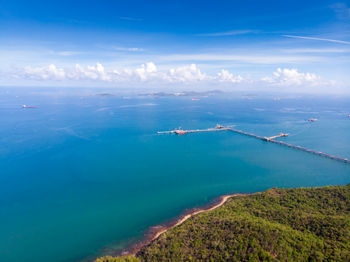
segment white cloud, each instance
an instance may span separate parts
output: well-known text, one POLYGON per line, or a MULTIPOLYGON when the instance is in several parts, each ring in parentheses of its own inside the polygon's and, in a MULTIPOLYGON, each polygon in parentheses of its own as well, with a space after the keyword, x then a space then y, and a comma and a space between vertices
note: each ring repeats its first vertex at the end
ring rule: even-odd
POLYGON ((31 79, 44 80, 87 80, 104 81, 121 82, 154 81, 171 83, 178 82, 192 82, 216 80, 223 82, 238 82, 242 80, 240 76, 234 77, 232 74, 225 70, 221 71, 217 76, 210 76, 201 72, 201 71, 196 64, 185 65, 176 68, 172 68, 167 71, 163 72, 158 71, 157 67, 153 62, 149 62, 134 69, 130 68, 107 70, 99 63, 94 66, 82 66, 77 64, 72 68, 58 68, 53 64, 48 66, 40 67, 25 67, 24 71, 20 75, 20 76, 31 79))
POLYGON ((211 78, 205 74, 203 74, 200 70, 196 65, 197 64, 192 64, 190 65, 184 66, 176 68, 170 69, 168 76, 168 79, 172 82, 187 82, 200 81, 211 78))
POLYGON ((80 52, 72 51, 62 51, 55 53, 61 56, 71 56, 80 54, 80 52))
POLYGON ((223 69, 215 75, 210 75, 202 72, 196 64, 185 65, 167 70, 159 71, 156 65, 152 61, 135 68, 109 69, 105 69, 102 64, 98 63, 94 66, 84 66, 77 64, 73 67, 69 68, 59 68, 52 64, 44 67, 25 67, 21 72, 16 75, 17 78, 21 78, 39 80, 68 81, 95 81, 115 83, 150 83, 155 84, 186 83, 201 83, 209 85, 214 84, 221 84, 225 85, 229 84, 240 85, 254 85, 258 86, 262 83, 267 83, 273 86, 326 86, 326 84, 331 84, 331 81, 324 81, 317 74, 300 72, 296 69, 283 68, 285 69, 278 68, 272 75, 261 78, 260 80, 256 79, 244 78, 237 74, 235 75, 227 70, 223 69))
POLYGON ((262 81, 267 82, 271 84, 286 85, 286 86, 297 85, 297 86, 302 85, 317 85, 322 84, 321 78, 318 76, 314 74, 310 73, 301 73, 296 69, 291 69, 285 68, 283 69, 279 68, 274 72, 272 77, 266 77, 262 78, 262 81))
POLYGON ((349 19, 350 17, 350 8, 344 3, 337 3, 330 6, 335 12, 336 13, 338 18, 344 20, 349 19))
POLYGON ((218 73, 218 75, 217 79, 221 82, 226 82, 239 83, 243 81, 243 79, 240 75, 234 76, 233 74, 226 70, 222 69, 221 72, 218 73))
POLYGON ((111 77, 109 73, 105 71, 104 67, 99 63, 97 63, 96 66, 90 66, 84 67, 78 64, 77 64, 71 69, 58 68, 53 64, 48 65, 43 67, 32 67, 28 66, 24 68, 23 72, 16 75, 17 78, 20 77, 39 80, 83 80, 87 79, 92 80, 111 81, 111 77))
POLYGON ((91 80, 102 81, 125 82, 131 81, 132 82, 139 81, 143 82, 152 80, 170 82, 188 82, 208 80, 210 77, 200 71, 200 70, 195 64, 187 65, 171 69, 167 72, 158 72, 156 65, 152 62, 148 62, 135 69, 125 68, 121 70, 114 69, 112 70, 107 70, 99 63, 94 66, 88 66, 84 67, 78 64, 75 65, 74 68, 58 68, 54 65, 51 65, 43 67, 25 67, 23 72, 19 75, 27 78, 41 80, 91 80))
POLYGON ((29 78, 33 79, 44 80, 64 80, 66 77, 66 73, 63 68, 58 68, 53 64, 48 65, 50 66, 34 68, 28 66, 24 68, 24 70, 23 74, 29 78))
POLYGON ((323 38, 313 37, 304 36, 288 35, 282 35, 283 37, 294 38, 301 39, 312 40, 323 41, 337 43, 350 45, 350 42, 348 41, 339 40, 323 38))
POLYGON ((140 52, 145 50, 143 48, 133 47, 114 47, 115 50, 120 51, 136 52, 140 52))
POLYGON ((78 80, 85 79, 98 80, 107 81, 111 81, 111 77, 109 73, 107 73, 102 65, 103 64, 97 63, 96 66, 88 66, 85 68, 78 64, 75 65, 74 69, 71 70, 67 69, 66 70, 67 79, 74 79, 78 80))
POLYGON ((319 53, 323 54, 340 53, 350 53, 350 49, 328 48, 294 48, 292 49, 282 49, 281 51, 285 53, 301 53, 305 54, 310 53, 319 53))
POLYGON ((140 80, 144 81, 148 79, 153 77, 157 77, 157 69, 156 65, 152 62, 148 62, 148 63, 140 65, 142 66, 140 67, 135 69, 134 73, 140 80))
POLYGON ((228 36, 239 35, 246 34, 255 33, 258 31, 252 30, 232 30, 234 31, 218 32, 210 33, 200 34, 196 35, 199 36, 207 36, 211 37, 220 36, 228 36))
POLYGON ((223 54, 199 53, 201 54, 180 54, 166 55, 157 57, 157 60, 162 62, 171 61, 175 62, 176 61, 182 62, 186 61, 207 62, 216 62, 216 63, 220 61, 225 62, 237 63, 242 64, 242 63, 251 64, 264 64, 262 65, 271 64, 277 64, 275 65, 284 64, 295 64, 315 62, 319 62, 325 59, 324 58, 317 56, 293 55, 281 55, 267 54, 269 55, 251 54, 237 55, 223 54))

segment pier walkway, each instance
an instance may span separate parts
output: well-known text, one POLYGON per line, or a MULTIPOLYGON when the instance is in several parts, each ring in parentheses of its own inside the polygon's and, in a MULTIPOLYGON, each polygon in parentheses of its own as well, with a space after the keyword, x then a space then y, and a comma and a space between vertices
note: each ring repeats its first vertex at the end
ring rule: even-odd
POLYGON ((210 128, 206 129, 202 129, 188 130, 176 129, 169 131, 160 131, 156 133, 158 134, 176 134, 181 135, 189 133, 203 132, 207 132, 220 131, 228 130, 230 128, 210 128))
POLYGON ((350 164, 350 160, 346 158, 343 158, 310 149, 308 149, 304 147, 294 145, 281 141, 275 140, 276 138, 289 136, 285 133, 281 133, 278 135, 270 137, 264 137, 260 136, 233 128, 226 127, 224 126, 218 125, 214 128, 202 129, 191 130, 187 130, 177 129, 169 131, 161 131, 156 133, 159 134, 172 134, 183 135, 189 133, 204 132, 227 131, 231 131, 240 134, 255 138, 260 140, 277 144, 291 148, 292 148, 317 155, 331 159, 339 161, 350 164))

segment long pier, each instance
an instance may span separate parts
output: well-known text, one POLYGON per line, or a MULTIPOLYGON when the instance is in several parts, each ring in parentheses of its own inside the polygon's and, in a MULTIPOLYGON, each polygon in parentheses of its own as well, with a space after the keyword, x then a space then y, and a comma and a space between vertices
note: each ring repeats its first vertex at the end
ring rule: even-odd
POLYGON ((331 159, 339 161, 350 164, 350 160, 346 158, 343 158, 332 155, 318 151, 317 151, 303 147, 294 145, 281 141, 275 140, 276 138, 288 136, 289 135, 285 133, 281 133, 278 135, 270 137, 264 137, 260 136, 250 133, 233 128, 226 127, 224 126, 218 125, 214 128, 202 129, 191 130, 187 130, 177 129, 169 131, 161 131, 156 133, 159 134, 172 134, 183 135, 189 133, 203 132, 226 131, 231 131, 240 134, 255 138, 260 140, 277 144, 291 148, 292 148, 317 155, 331 159))
POLYGON ((169 131, 158 131, 157 134, 172 134, 183 135, 188 133, 205 132, 223 131, 230 129, 225 127, 224 127, 222 128, 214 128, 202 129, 188 130, 176 129, 169 131))

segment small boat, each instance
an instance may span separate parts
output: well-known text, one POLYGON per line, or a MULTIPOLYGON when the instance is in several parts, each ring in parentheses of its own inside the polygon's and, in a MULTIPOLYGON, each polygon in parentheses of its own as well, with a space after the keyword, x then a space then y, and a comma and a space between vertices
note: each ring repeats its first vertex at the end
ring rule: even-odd
POLYGON ((311 118, 306 121, 311 122, 315 122, 319 120, 316 118, 311 118))
POLYGON ((183 135, 188 133, 188 131, 184 130, 180 127, 177 129, 173 129, 175 130, 171 131, 177 135, 183 135))
POLYGON ((188 133, 188 132, 184 130, 178 129, 179 130, 174 130, 175 134, 179 135, 183 135, 188 133))
POLYGON ((27 108, 25 109, 30 108, 37 108, 34 106, 29 106, 24 104, 23 106, 22 104, 22 108, 27 108))
POLYGON ((218 124, 214 127, 217 129, 221 129, 225 128, 225 127, 219 124, 218 124))

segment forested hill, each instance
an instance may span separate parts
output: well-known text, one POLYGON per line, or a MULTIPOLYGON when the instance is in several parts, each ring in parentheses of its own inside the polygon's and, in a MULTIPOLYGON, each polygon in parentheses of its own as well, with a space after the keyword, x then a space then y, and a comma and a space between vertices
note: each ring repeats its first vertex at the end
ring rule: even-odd
POLYGON ((274 188, 261 193, 244 196, 239 196, 231 198, 222 206, 212 211, 202 213, 189 219, 181 225, 171 229, 149 244, 141 249, 135 257, 128 257, 118 258, 106 257, 97 259, 98 262, 127 261, 263 261, 350 261, 350 185, 345 186, 331 186, 319 188, 280 189, 274 188))

